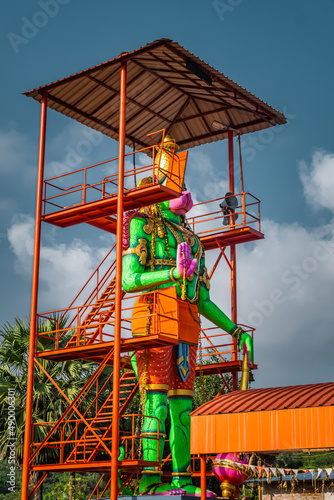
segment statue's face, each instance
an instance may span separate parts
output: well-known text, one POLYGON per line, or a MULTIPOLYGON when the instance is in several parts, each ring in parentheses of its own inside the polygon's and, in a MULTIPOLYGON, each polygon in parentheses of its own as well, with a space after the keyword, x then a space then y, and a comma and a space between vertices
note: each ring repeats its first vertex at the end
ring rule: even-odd
POLYGON ((161 208, 170 210, 173 214, 178 215, 183 215, 187 213, 192 207, 193 203, 190 192, 184 190, 179 198, 174 199, 166 202, 161 203, 161 208))

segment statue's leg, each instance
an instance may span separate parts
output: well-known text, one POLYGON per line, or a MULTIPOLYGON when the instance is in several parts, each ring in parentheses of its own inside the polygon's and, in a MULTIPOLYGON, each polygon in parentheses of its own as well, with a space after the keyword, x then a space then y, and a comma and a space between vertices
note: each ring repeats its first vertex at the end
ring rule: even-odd
POLYGON ((171 420, 170 445, 172 455, 173 471, 173 484, 175 484, 175 477, 184 478, 183 483, 187 483, 191 482, 191 470, 190 447, 190 414, 192 410, 192 397, 186 396, 173 396, 169 398, 169 404, 171 420), (179 477, 175 475, 179 473, 179 477))
MULTIPOLYGON (((142 442, 143 452, 143 459, 149 461, 157 461, 161 464, 164 449, 165 439, 165 422, 167 415, 167 391, 169 387, 170 379, 170 370, 172 355, 172 346, 158 348, 142 351, 138 351, 136 355, 138 371, 138 377, 142 391, 145 395, 145 406, 144 413, 147 417, 144 418, 142 431, 143 438, 142 442), (158 451, 158 442, 157 438, 158 428, 158 420, 159 422, 159 457, 157 457, 158 451)), ((156 467, 145 467, 142 472, 142 476, 139 487, 139 492, 142 493, 152 485, 161 483, 161 472, 156 467)), ((171 486, 163 487, 167 489, 171 486)))
MULTIPOLYGON (((159 456, 158 460, 161 465, 165 441, 165 422, 167 415, 167 391, 146 391, 145 408, 145 415, 155 417, 154 419, 145 417, 144 419, 142 431, 143 439, 142 443, 143 451, 143 459, 150 461, 157 461, 158 449, 158 442, 157 438, 158 428, 157 418, 159 421, 159 456)), ((142 476, 139 487, 139 492, 143 493, 148 486, 161 482, 161 473, 153 467, 145 467, 142 473, 142 476)))
MULTIPOLYGON (((187 495, 201 496, 201 488, 193 485, 192 480, 190 445, 190 414, 192 410, 192 393, 194 385, 197 346, 190 346, 189 355, 190 374, 184 383, 182 382, 173 375, 171 387, 169 394, 169 405, 171 420, 170 445, 172 454, 173 470, 173 479, 171 485, 172 488, 181 488, 185 490, 187 495)), ((206 497, 216 497, 215 493, 207 490, 206 497)))

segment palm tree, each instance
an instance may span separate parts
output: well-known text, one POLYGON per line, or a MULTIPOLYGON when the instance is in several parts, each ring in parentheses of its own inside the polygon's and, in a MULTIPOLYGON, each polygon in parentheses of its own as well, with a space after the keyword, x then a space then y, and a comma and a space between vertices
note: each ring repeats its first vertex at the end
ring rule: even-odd
MULTIPOLYGON (((6 323, 0 330, 1 339, 0 350, 0 453, 2 458, 8 458, 9 454, 8 441, 8 423, 7 400, 10 389, 15 393, 15 415, 16 425, 15 429, 16 445, 15 452, 17 465, 22 463, 23 451, 27 380, 29 338, 30 334, 30 323, 17 317, 13 325, 6 323)), ((56 421, 63 413, 66 407, 66 403, 59 395, 58 391, 40 368, 35 365, 32 422, 37 423, 56 421)), ((92 364, 79 360, 73 360, 57 363, 41 358, 40 363, 46 371, 57 383, 69 399, 73 400, 85 383, 92 370, 92 364)), ((44 447, 38 455, 39 463, 52 463, 56 458, 56 449, 44 447)), ((52 340, 42 336, 38 336, 38 351, 49 350, 53 348, 52 340)), ((55 330, 56 319, 42 321, 38 328, 39 333, 55 330)), ((48 426, 35 426, 34 441, 41 442, 49 430, 48 426)), ((40 487, 35 494, 35 500, 41 500, 43 491, 40 487)), ((32 477, 32 485, 36 484, 39 478, 37 473, 32 477)), ((66 319, 62 319, 60 326, 61 329, 65 327, 66 319)), ((65 335, 61 341, 65 345, 68 339, 65 335)))

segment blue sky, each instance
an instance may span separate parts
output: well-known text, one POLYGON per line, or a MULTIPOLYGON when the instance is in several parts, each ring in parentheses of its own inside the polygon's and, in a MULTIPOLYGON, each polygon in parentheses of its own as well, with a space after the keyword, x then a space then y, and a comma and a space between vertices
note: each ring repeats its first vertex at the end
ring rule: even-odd
MULTIPOLYGON (((333 28, 334 3, 330 0, 309 0, 270 2, 263 0, 176 1, 162 2, 126 0, 121 2, 76 0, 5 1, 0 6, 2 80, 0 128, 1 212, 0 245, 1 298, 0 325, 17 317, 28 316, 30 311, 32 220, 34 216, 40 106, 21 93, 97 64, 162 37, 171 38, 286 115, 289 124, 243 138, 245 187, 260 199, 266 241, 239 249, 239 313, 241 318, 257 327, 256 358, 260 368, 256 376, 256 387, 332 381, 333 335, 334 313, 332 303, 334 286, 333 273, 334 202, 332 197, 334 160, 333 127, 333 28)), ((112 238, 93 228, 74 227, 72 231, 43 227, 42 268, 40 308, 44 310, 66 304, 112 243, 112 238)), ((227 177, 226 143, 220 142, 191 150, 187 167, 188 183, 197 199, 209 197, 225 186, 216 182, 227 177)), ((76 148, 83 136, 82 128, 70 120, 49 110, 45 174, 52 172, 56 162, 63 162, 66 148, 76 148)), ((117 154, 117 143, 108 138, 101 138, 81 163, 88 164, 117 154)), ((222 268, 212 284, 215 299, 225 311, 229 312, 227 270, 222 268)))

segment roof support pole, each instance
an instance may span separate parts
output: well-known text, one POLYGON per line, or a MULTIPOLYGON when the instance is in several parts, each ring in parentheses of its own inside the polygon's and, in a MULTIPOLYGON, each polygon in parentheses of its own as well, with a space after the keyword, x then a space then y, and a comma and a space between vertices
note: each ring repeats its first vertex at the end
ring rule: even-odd
POLYGON ((202 454, 200 456, 200 476, 201 496, 201 500, 206 500, 206 455, 202 454))
POLYGON ((38 294, 39 269, 40 259, 41 225, 43 188, 44 161, 45 155, 46 118, 47 114, 47 93, 42 96, 41 107, 40 136, 39 145, 38 168, 36 203, 35 228, 32 288, 31 304, 30 325, 29 357, 28 362, 27 397, 26 402, 26 417, 24 443, 24 447, 22 477, 22 487, 21 500, 28 500, 29 472, 29 460, 31 451, 32 431, 33 388, 34 382, 34 364, 36 348, 37 334, 37 316, 38 294))
POLYGON ((114 366, 113 389, 113 410, 112 433, 112 449, 111 472, 111 500, 117 500, 118 459, 119 451, 119 394, 120 372, 120 355, 122 299, 122 251, 123 229, 123 207, 124 185, 124 166, 125 144, 126 108, 126 90, 127 64, 126 61, 121 63, 120 82, 120 100, 119 123, 119 147, 118 170, 118 187, 117 210, 116 254, 116 277, 115 300, 115 320, 114 343, 114 366))
MULTIPOLYGON (((232 244, 230 247, 230 258, 231 272, 230 276, 231 282, 231 320, 237 324, 237 286, 236 263, 236 245, 232 244)), ((229 170, 229 191, 234 194, 235 190, 234 175, 234 159, 233 130, 229 129, 228 132, 228 148, 229 170)), ((237 361, 237 343, 236 339, 232 339, 233 346, 232 353, 232 361, 237 361)), ((233 390, 238 390, 238 372, 233 373, 233 390)), ((234 223, 234 216, 233 221, 234 223)))

